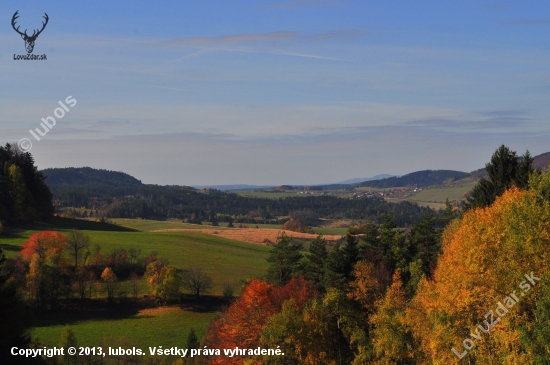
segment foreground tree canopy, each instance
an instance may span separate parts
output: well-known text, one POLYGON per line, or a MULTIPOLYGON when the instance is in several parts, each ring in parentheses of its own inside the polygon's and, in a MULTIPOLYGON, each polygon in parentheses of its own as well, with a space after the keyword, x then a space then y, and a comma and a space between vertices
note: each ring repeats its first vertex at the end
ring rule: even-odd
POLYGON ((23 153, 16 147, 8 144, 4 147, 0 147, 0 222, 29 222, 53 216, 52 195, 44 180, 44 176, 37 169, 34 165, 34 160, 30 153, 23 153))
MULTIPOLYGON (((224 359, 223 364, 408 364, 547 364, 550 357, 550 251, 550 174, 531 171, 523 190, 514 182, 487 207, 470 209, 460 218, 453 219, 443 232, 439 241, 431 236, 430 217, 426 216, 407 236, 395 229, 390 220, 380 226, 369 224, 362 229, 364 233, 358 245, 350 235, 345 246, 327 250, 321 236, 311 245, 311 254, 286 266, 278 258, 292 247, 285 237, 281 237, 271 256, 272 270, 267 278, 271 284, 256 280, 246 286, 241 297, 213 324, 206 338, 206 344, 215 348, 254 347, 270 348, 279 346, 284 350, 285 358, 261 357, 224 359), (351 272, 343 266, 354 264, 351 272), (274 275, 284 269, 285 275, 274 275), (393 274, 388 280, 388 268, 393 274), (328 272, 332 280, 325 280, 328 272)), ((220 359, 210 359, 212 364, 222 363, 220 359)))

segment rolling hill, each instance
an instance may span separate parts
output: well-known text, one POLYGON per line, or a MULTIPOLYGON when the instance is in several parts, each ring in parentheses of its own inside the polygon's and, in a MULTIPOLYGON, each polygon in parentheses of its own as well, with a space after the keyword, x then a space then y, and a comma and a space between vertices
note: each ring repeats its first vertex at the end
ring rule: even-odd
POLYGON ((455 180, 461 179, 469 175, 468 173, 450 170, 423 170, 404 175, 400 177, 392 177, 384 179, 364 182, 357 185, 359 187, 386 188, 412 186, 428 186, 441 184, 450 179, 455 180))

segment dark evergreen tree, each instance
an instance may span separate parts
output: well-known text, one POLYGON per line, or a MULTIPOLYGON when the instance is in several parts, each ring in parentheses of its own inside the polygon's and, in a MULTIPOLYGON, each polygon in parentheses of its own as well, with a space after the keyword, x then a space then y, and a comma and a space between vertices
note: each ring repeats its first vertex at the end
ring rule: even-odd
POLYGON ((267 281, 272 284, 279 286, 283 286, 287 284, 293 275, 301 270, 300 263, 303 255, 299 252, 302 248, 301 244, 294 245, 292 242, 292 238, 288 236, 283 232, 278 236, 275 244, 270 252, 270 256, 266 259, 270 264, 267 274, 267 281))
POLYGON ((346 259, 344 251, 341 247, 341 243, 337 243, 333 249, 329 252, 327 258, 325 262, 324 273, 324 285, 326 289, 331 288, 335 288, 339 290, 343 290, 346 286, 347 282, 346 271, 346 259))
MULTIPOLYGON (((197 349, 200 347, 200 343, 194 329, 195 328, 191 328, 188 335, 187 340, 187 348, 190 354, 191 349, 197 349)), ((194 358, 189 357, 187 360, 187 364, 193 364, 194 362, 194 358)))
POLYGON ((304 272, 304 277, 312 282, 317 290, 321 292, 324 290, 324 267, 328 254, 326 241, 321 234, 319 235, 311 242, 309 250, 310 254, 305 257, 304 272))
POLYGON ((456 215, 450 202, 448 198, 446 198, 445 204, 445 208, 443 214, 443 216, 441 220, 444 226, 445 226, 451 222, 455 217, 456 219, 456 215))
POLYGON ((440 231, 436 227, 438 218, 429 211, 426 210, 420 221, 414 223, 409 234, 410 247, 412 252, 410 253, 411 261, 421 260, 423 272, 429 277, 431 270, 435 268, 437 258, 441 250, 440 241, 440 231))
POLYGON ((528 150, 524 155, 522 161, 518 163, 518 158, 515 151, 511 151, 508 147, 501 145, 492 156, 491 161, 486 164, 486 170, 488 174, 488 179, 482 178, 474 188, 468 197, 465 206, 466 209, 477 208, 482 208, 490 205, 501 195, 508 189, 514 185, 522 189, 527 189, 529 176, 534 170, 532 163, 533 159, 528 150))
POLYGON ((354 236, 348 232, 346 236, 346 244, 343 249, 343 254, 345 262, 344 263, 344 274, 347 279, 350 280, 352 279, 352 273, 355 265, 360 258, 360 254, 358 246, 358 239, 354 236))

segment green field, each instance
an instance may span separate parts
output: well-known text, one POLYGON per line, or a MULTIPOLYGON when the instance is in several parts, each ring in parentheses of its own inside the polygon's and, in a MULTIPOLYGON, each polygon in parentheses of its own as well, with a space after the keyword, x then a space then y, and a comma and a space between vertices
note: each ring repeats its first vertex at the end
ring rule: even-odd
POLYGON ((465 198, 465 193, 470 192, 477 182, 469 182, 467 183, 453 186, 449 186, 432 188, 427 189, 416 193, 411 199, 427 202, 444 202, 448 198, 450 201, 455 200, 461 200, 465 198))
POLYGON ((346 227, 316 227, 316 226, 311 229, 316 233, 318 233, 326 235, 346 235, 348 228, 346 227))
POLYGON ((140 347, 145 350, 150 346, 162 346, 166 348, 173 346, 184 347, 189 329, 194 328, 199 338, 203 337, 211 320, 216 316, 216 312, 195 312, 182 309, 177 307, 166 307, 140 312, 127 307, 121 308, 114 308, 103 313, 89 313, 85 311, 65 311, 61 313, 43 313, 32 318, 34 325, 31 333, 33 338, 46 345, 54 346, 59 344, 63 328, 67 323, 76 335, 78 346, 118 346, 121 341, 126 341, 126 345, 140 347), (106 344, 102 341, 107 337, 111 338, 106 344))
POLYGON ((149 231, 169 229, 210 229, 214 228, 219 229, 225 229, 224 226, 227 226, 227 223, 220 223, 220 227, 213 227, 207 222, 201 225, 182 223, 181 221, 173 220, 162 221, 158 220, 136 219, 117 218, 113 218, 112 221, 115 224, 120 226, 142 231, 149 231))
MULTIPOLYGON (((143 256, 155 251, 158 253, 158 257, 168 259, 171 266, 182 268, 193 266, 199 267, 212 276, 215 284, 215 292, 221 294, 223 284, 228 281, 236 283, 249 278, 262 276, 267 270, 266 258, 270 249, 264 246, 241 242, 198 232, 119 232, 97 231, 84 231, 90 236, 92 244, 99 244, 103 255, 110 253, 114 248, 135 248, 141 250, 143 256)), ((0 240, 0 244, 4 249, 8 258, 16 258, 19 254, 21 244, 27 240, 35 230, 26 230, 0 240)))
MULTIPOLYGON (((122 226, 102 224, 83 220, 73 220, 58 218, 53 224, 40 224, 28 229, 12 231, 7 235, 0 238, 0 245, 9 259, 19 257, 22 242, 26 242, 33 233, 46 229, 66 232, 68 228, 81 225, 89 229, 84 231, 91 237, 91 244, 100 244, 102 255, 106 255, 116 248, 135 248, 141 250, 143 257, 156 250, 159 258, 167 258, 171 266, 179 268, 199 267, 212 276, 214 282, 213 295, 222 295, 223 286, 228 283, 233 284, 236 296, 244 280, 265 275, 268 264, 265 259, 268 255, 270 248, 260 245, 245 243, 199 232, 158 232, 136 231, 135 229, 151 229, 188 228, 189 225, 158 221, 130 220, 118 223, 134 229, 133 231, 122 226), (89 228, 112 229, 112 231, 98 230, 90 230, 89 228)), ((64 325, 69 324, 76 334, 80 344, 86 346, 99 346, 104 337, 126 338, 139 346, 152 345, 175 346, 184 344, 188 332, 191 327, 195 328, 200 338, 205 332, 209 323, 216 314, 217 308, 210 308, 206 311, 176 308, 164 311, 162 306, 153 314, 142 314, 123 305, 114 304, 112 308, 102 311, 77 310, 41 314, 33 319, 32 334, 43 343, 53 345, 58 343, 64 325)), ((130 293, 129 284, 123 277, 118 288, 130 293)), ((140 294, 146 294, 146 285, 142 280, 140 294)), ((98 289, 93 297, 105 297, 104 293, 98 289)))

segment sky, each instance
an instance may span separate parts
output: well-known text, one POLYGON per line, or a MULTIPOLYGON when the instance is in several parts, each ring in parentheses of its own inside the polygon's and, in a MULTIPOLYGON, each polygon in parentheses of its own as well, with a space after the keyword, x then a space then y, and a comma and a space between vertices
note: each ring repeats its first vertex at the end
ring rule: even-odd
POLYGON ((38 168, 87 166, 125 172, 147 183, 180 185, 253 184, 263 185, 332 183, 353 178, 387 174, 401 175, 423 169, 450 169, 468 172, 483 167, 501 143, 522 154, 528 150, 534 155, 550 151, 550 8, 542 1, 427 0, 421 1, 272 0, 260 1, 97 1, 89 2, 3 0, 0 4, 0 144, 15 143, 27 137, 38 168), (25 44, 10 22, 17 10, 19 31, 40 29, 46 12, 49 22, 36 40, 33 55, 46 55, 48 60, 14 60, 19 55, 26 55, 25 44), (57 122, 39 141, 29 133, 50 116, 57 122), (61 100, 69 111, 55 113, 61 100), (70 96, 77 101, 73 107, 63 101, 70 96))

